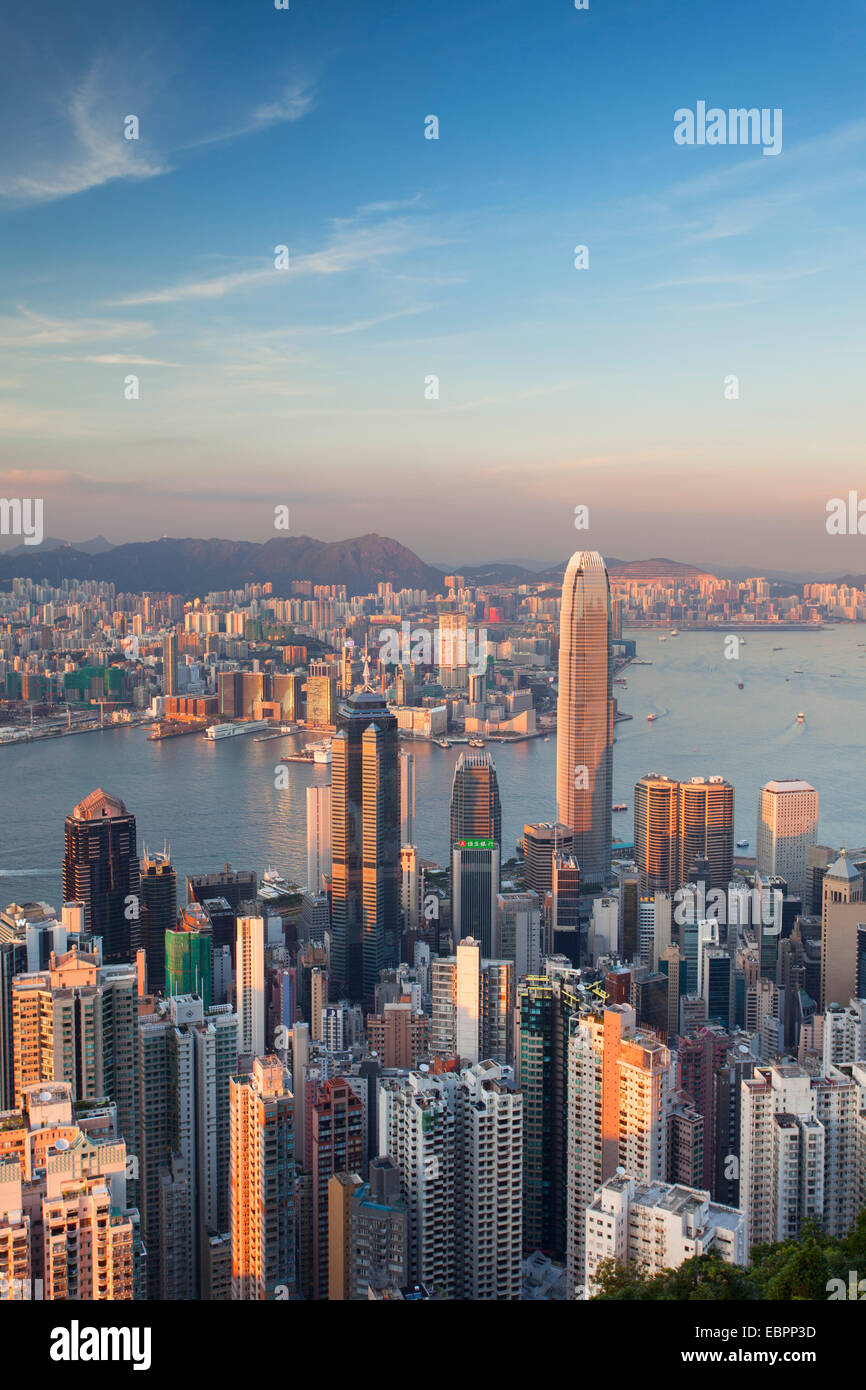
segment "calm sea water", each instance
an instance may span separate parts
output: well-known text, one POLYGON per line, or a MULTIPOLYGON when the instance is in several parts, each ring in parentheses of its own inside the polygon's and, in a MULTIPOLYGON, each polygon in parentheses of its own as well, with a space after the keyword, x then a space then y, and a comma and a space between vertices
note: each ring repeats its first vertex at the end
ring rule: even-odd
MULTIPOLYGON (((637 632, 638 655, 654 665, 626 668, 627 688, 616 687, 620 708, 635 717, 616 726, 614 801, 626 801, 630 811, 612 817, 616 837, 631 840, 634 782, 646 771, 681 777, 721 774, 733 782, 736 794, 736 839, 747 839, 754 854, 757 791, 770 778, 803 777, 819 789, 820 801, 819 839, 833 845, 866 844, 866 625, 847 625, 818 632, 748 635, 738 660, 725 660, 721 635, 690 632, 660 644, 657 633, 637 632), (805 725, 795 722, 800 709, 806 713, 805 725), (648 723, 650 711, 663 716, 648 723)), ((308 785, 329 780, 329 769, 291 763, 288 789, 276 791, 273 770, 279 756, 303 743, 298 736, 258 744, 251 735, 212 744, 198 734, 151 744, 142 730, 116 730, 0 749, 0 903, 44 899, 60 907, 64 816, 98 784, 123 798, 137 820, 140 842, 154 849, 168 841, 181 883, 186 873, 218 870, 226 862, 261 872, 270 865, 303 883, 305 876, 305 791, 308 785)), ((555 810, 555 737, 504 748, 492 747, 500 781, 505 857, 511 854, 525 822, 552 818, 555 810)), ((423 855, 444 863, 447 856, 449 795, 458 748, 411 745, 416 755, 416 838, 423 855)))

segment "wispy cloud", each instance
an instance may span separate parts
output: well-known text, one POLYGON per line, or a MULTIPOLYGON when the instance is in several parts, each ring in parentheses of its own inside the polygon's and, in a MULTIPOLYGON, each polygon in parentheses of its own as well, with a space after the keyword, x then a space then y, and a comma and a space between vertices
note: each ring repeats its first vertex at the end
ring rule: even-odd
POLYGON ((196 138, 177 147, 178 150, 191 150, 205 146, 227 142, 266 130, 277 125, 299 121, 312 112, 316 107, 317 99, 313 81, 299 78, 287 83, 274 99, 260 104, 235 124, 209 134, 196 138))
POLYGON ((74 195, 117 179, 145 180, 166 172, 168 165, 157 155, 147 153, 141 141, 125 140, 122 121, 106 100, 106 64, 100 60, 94 63, 83 80, 59 106, 67 138, 60 140, 57 154, 34 164, 32 172, 0 176, 0 196, 27 203, 45 202, 74 195))
POLYGON ((31 312, 23 306, 17 306, 17 315, 0 315, 0 346, 21 349, 63 346, 100 340, 114 340, 121 338, 150 336, 155 330, 149 323, 139 320, 116 320, 104 318, 59 319, 31 312))
POLYGON ((111 302, 122 307, 221 298, 234 291, 251 289, 266 283, 273 285, 281 280, 291 282, 291 277, 345 273, 434 246, 447 244, 450 239, 426 224, 403 216, 365 227, 353 225, 350 231, 343 222, 320 250, 290 257, 290 270, 276 271, 272 259, 265 265, 212 277, 134 293, 111 302))
MULTIPOLYGON (((139 91, 138 104, 150 83, 141 73, 132 84, 125 65, 105 54, 95 59, 84 77, 56 102, 57 127, 49 126, 45 143, 51 154, 32 154, 23 148, 17 155, 26 157, 27 171, 0 171, 0 198, 23 204, 48 202, 72 196, 117 180, 143 181, 170 172, 174 156, 203 146, 227 142, 283 124, 300 120, 315 108, 316 98, 312 82, 300 79, 287 82, 271 100, 260 103, 228 127, 192 140, 170 143, 166 152, 155 151, 145 139, 125 139, 123 122, 130 89, 139 91)), ((133 110, 142 122, 142 133, 147 127, 144 109, 133 110)))

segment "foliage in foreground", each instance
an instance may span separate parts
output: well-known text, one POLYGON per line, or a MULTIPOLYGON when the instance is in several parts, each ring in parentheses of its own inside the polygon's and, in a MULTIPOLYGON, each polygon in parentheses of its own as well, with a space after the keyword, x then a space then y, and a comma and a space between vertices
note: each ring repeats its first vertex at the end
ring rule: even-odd
POLYGON ((847 1289, 851 1270, 866 1281, 866 1208, 843 1239, 826 1235, 815 1222, 805 1223, 798 1239, 752 1246, 750 1266, 746 1269, 730 1265, 711 1253, 685 1261, 681 1266, 648 1277, 608 1259, 601 1264, 595 1278, 600 1291, 595 1298, 608 1301, 643 1300, 698 1301, 748 1300, 827 1301, 829 1281, 839 1279, 847 1289))

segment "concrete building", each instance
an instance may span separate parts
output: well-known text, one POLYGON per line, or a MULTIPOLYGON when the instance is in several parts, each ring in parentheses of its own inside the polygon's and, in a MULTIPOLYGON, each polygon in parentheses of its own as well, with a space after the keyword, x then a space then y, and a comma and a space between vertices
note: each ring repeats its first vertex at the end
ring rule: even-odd
POLYGON ((522 1245, 522 1095, 515 1089, 512 1069, 487 1061, 461 1071, 435 1075, 423 1071, 383 1080, 380 1089, 380 1153, 390 1155, 400 1172, 402 1194, 407 1203, 410 1278, 449 1297, 479 1300, 520 1298, 522 1245))
POLYGON ((364 1300, 369 1298, 370 1291, 379 1292, 392 1287, 403 1288, 409 1283, 409 1207, 401 1192, 401 1173, 396 1163, 387 1156, 371 1160, 369 1181, 356 1187, 350 1199, 349 1279, 346 1297, 352 1300, 364 1300))
POLYGON ((770 781, 763 786, 758 795, 756 869, 763 876, 776 876, 784 879, 792 893, 803 894, 808 890, 806 850, 817 843, 818 807, 818 793, 808 782, 794 779, 770 781))
POLYGON ((586 1211, 586 1256, 583 1282, 590 1298, 597 1289, 594 1277, 602 1260, 614 1259, 626 1267, 638 1267, 645 1278, 682 1264, 685 1260, 711 1253, 730 1265, 747 1265, 746 1222, 741 1211, 712 1202, 709 1192, 677 1184, 639 1181, 622 1172, 604 1182, 586 1211))
POLYGON ((854 1222, 857 1208, 857 1174, 852 1159, 858 1147, 858 1115, 861 1099, 856 1081, 834 1068, 827 1077, 814 1077, 800 1066, 786 1063, 757 1068, 753 1076, 741 1082, 741 1137, 740 1204, 746 1216, 749 1247, 759 1242, 796 1239, 806 1218, 816 1219, 829 1234, 842 1236, 854 1222))
POLYGON ((104 1101, 90 1109, 74 1103, 73 1087, 67 1081, 36 1082, 23 1088, 20 1110, 0 1112, 0 1300, 127 1301, 140 1296, 141 1247, 138 1211, 127 1206, 127 1147, 117 1134, 116 1109, 104 1101))

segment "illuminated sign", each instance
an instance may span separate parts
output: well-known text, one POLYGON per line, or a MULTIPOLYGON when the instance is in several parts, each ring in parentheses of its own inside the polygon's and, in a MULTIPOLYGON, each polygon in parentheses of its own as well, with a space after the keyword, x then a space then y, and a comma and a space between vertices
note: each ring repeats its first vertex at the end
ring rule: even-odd
POLYGON ((457 848, 473 850, 475 849, 486 850, 491 850, 497 848, 497 842, 493 839, 484 839, 475 838, 471 839, 467 839, 457 842, 457 848))

